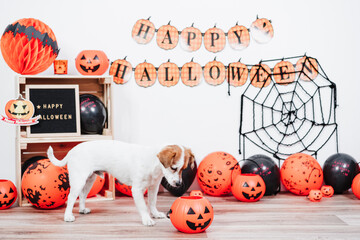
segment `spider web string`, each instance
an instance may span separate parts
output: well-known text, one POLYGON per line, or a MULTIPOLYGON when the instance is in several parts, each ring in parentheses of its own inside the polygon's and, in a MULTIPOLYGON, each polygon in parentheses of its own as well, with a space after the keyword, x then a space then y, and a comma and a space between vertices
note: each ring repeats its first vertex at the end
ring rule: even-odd
POLYGON ((336 145, 336 150, 338 153, 338 126, 336 122, 336 110, 337 105, 336 92, 336 86, 327 76, 317 59, 311 58, 305 55, 279 59, 263 60, 258 64, 259 68, 253 78, 249 82, 255 81, 256 74, 259 74, 260 69, 268 75, 263 84, 270 76, 272 86, 262 87, 258 89, 255 95, 247 94, 255 88, 249 83, 241 97, 240 109, 239 148, 239 153, 245 157, 246 140, 274 156, 279 161, 296 152, 308 152, 309 154, 317 156, 318 151, 323 148, 335 133, 336 145), (267 73, 260 63, 299 58, 305 57, 302 67, 299 71, 289 72, 285 72, 288 74, 298 74, 297 79, 291 83, 287 83, 292 90, 284 91, 279 88, 287 87, 275 82, 271 77, 276 74, 267 73), (250 113, 244 110, 247 102, 252 104, 250 108, 252 117, 251 126, 251 130, 244 130, 244 120, 250 113), (317 75, 313 81, 305 70, 305 64, 310 64, 310 68, 306 65, 307 71, 316 71, 317 75), (268 102, 274 91, 276 95, 271 105, 268 102), (326 90, 330 90, 328 99, 322 94, 326 90), (330 99, 329 106, 325 110, 324 101, 330 99), (271 122, 266 124, 265 117, 271 117, 271 122), (313 91, 307 89, 307 85, 312 85, 313 91), (276 130, 278 136, 274 136, 272 129, 276 130), (310 59, 316 60, 317 68, 310 59), (285 147, 289 149, 288 151, 280 150, 285 147), (309 79, 308 81, 300 79, 300 77, 309 79), (289 94, 291 99, 286 99, 289 94), (268 116, 269 111, 271 111, 271 116, 268 116), (321 81, 326 83, 321 85, 321 81), (278 108, 280 103, 281 109, 278 108))

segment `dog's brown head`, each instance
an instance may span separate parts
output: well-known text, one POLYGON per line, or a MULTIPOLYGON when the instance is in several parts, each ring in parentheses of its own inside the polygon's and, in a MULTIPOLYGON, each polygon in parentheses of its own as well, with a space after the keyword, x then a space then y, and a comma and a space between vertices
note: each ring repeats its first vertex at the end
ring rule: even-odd
POLYGON ((195 168, 195 158, 193 154, 190 149, 176 145, 168 145, 159 152, 157 156, 163 166, 163 173, 169 184, 175 187, 180 186, 182 182, 182 171, 190 164, 191 168, 195 168))

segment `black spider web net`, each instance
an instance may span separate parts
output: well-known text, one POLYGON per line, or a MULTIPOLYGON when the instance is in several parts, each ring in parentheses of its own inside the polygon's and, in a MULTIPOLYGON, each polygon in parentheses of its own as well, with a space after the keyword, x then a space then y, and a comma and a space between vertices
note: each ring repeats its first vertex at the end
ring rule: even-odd
MULTIPOLYGON (((275 82, 273 73, 268 73, 271 81, 268 86, 260 88, 255 87, 250 84, 247 87, 241 97, 241 105, 239 147, 239 151, 245 159, 245 150, 247 141, 249 141, 265 151, 271 154, 278 160, 282 160, 295 153, 302 152, 312 155, 316 157, 319 150, 335 135, 336 147, 338 152, 338 139, 336 117, 336 86, 326 75, 318 61, 306 56, 302 56, 262 61, 260 63, 279 61, 280 60, 298 59, 305 57, 304 63, 301 69, 295 70, 296 78, 291 84, 283 85, 275 82), (311 71, 316 71, 317 75, 315 79, 311 80, 309 69, 306 65, 313 67, 311 71), (317 67, 313 65, 313 60, 317 62, 317 67), (306 78, 308 80, 303 80, 299 77, 306 78)), ((249 81, 256 81, 255 77, 249 81)))

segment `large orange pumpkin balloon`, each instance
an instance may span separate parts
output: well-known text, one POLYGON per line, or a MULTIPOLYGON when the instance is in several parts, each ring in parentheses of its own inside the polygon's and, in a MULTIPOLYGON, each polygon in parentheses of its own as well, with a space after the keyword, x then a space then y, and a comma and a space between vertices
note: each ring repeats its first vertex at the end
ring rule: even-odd
MULTIPOLYGON (((197 174, 197 178, 200 186, 203 191, 207 194, 214 196, 218 196, 225 195, 231 192, 231 188, 232 174, 234 169, 237 164, 237 160, 231 155, 225 152, 213 152, 205 157, 200 163, 198 169, 197 174)), ((240 172, 240 168, 237 168, 237 171, 240 172)))
POLYGON ((10 180, 0 179, 0 210, 9 208, 14 204, 16 199, 17 199, 17 190, 15 186, 10 180))
POLYGON ((352 182, 352 187, 351 185, 352 191, 357 198, 360 199, 360 173, 356 175, 352 182))
POLYGON ((32 102, 24 99, 20 94, 17 99, 9 100, 5 106, 5 112, 7 116, 11 119, 18 119, 27 120, 31 118, 33 116, 34 112, 34 106, 32 102))
POLYGON ((310 190, 315 189, 320 189, 322 185, 323 179, 323 172, 321 167, 314 157, 303 153, 297 153, 288 157, 284 162, 281 168, 280 172, 281 176, 281 180, 284 185, 286 189, 295 194, 305 196, 309 194, 310 190))
POLYGON ((12 70, 20 74, 26 75, 34 75, 42 72, 51 66, 57 56, 59 51, 55 35, 49 26, 39 20, 31 18, 26 18, 15 21, 14 23, 7 26, 1 38, 1 50, 4 60, 12 70))
POLYGON ((61 206, 66 202, 68 194, 70 189, 68 177, 68 172, 66 167, 59 167, 52 164, 49 159, 42 159, 35 162, 28 167, 24 173, 22 179, 22 192, 26 199, 34 206, 38 208, 45 209, 50 209, 55 208, 61 206))
POLYGON ((235 178, 235 180, 232 184, 231 189, 234 196, 239 200, 245 202, 254 202, 260 200, 264 195, 266 191, 266 186, 264 181, 260 175, 254 174, 241 174, 235 178))
POLYGON ((103 187, 105 183, 105 179, 101 177, 98 174, 97 177, 94 183, 93 184, 93 185, 87 196, 87 197, 91 197, 95 196, 100 192, 103 187))
POLYGON ((75 60, 76 69, 83 75, 100 75, 104 74, 107 70, 109 66, 109 61, 106 55, 103 51, 99 50, 82 50, 78 55, 75 60))
POLYGON ((214 212, 212 207, 209 201, 205 197, 199 196, 190 196, 188 197, 180 197, 175 200, 170 209, 169 214, 170 219, 175 228, 182 232, 189 233, 199 233, 205 231, 209 227, 213 220, 214 216, 214 212))

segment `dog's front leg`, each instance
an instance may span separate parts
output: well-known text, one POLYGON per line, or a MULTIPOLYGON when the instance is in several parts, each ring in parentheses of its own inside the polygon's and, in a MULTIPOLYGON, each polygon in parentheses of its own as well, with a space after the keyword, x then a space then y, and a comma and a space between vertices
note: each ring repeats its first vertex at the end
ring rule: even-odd
POLYGON ((132 193, 135 204, 142 219, 142 221, 143 225, 150 226, 151 226, 155 225, 155 221, 151 219, 144 199, 144 189, 135 185, 136 186, 132 186, 132 193))
POLYGON ((155 218, 165 218, 166 216, 163 212, 159 212, 156 207, 157 197, 158 192, 160 183, 161 181, 161 177, 156 183, 149 186, 148 191, 148 199, 150 211, 151 215, 155 218))

